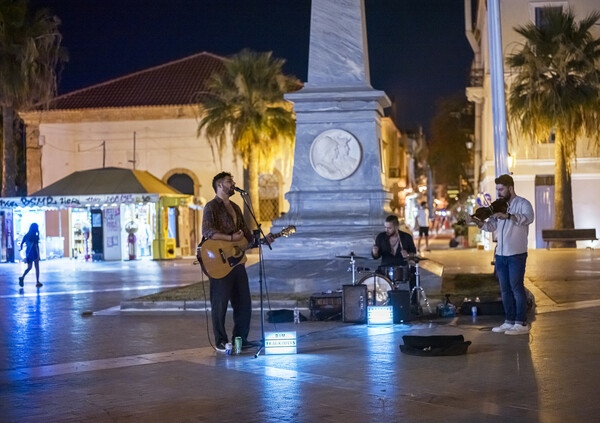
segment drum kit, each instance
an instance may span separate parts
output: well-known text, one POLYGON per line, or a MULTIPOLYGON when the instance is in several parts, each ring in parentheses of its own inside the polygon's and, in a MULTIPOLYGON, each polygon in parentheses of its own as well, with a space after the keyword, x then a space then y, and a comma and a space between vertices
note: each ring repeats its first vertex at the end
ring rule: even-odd
POLYGON ((350 265, 348 271, 352 273, 352 285, 367 285, 368 299, 368 305, 388 305, 388 291, 400 289, 404 286, 410 287, 411 267, 414 269, 415 285, 410 292, 411 303, 418 305, 418 314, 422 314, 421 302, 425 304, 431 314, 431 309, 424 290, 420 284, 419 262, 428 259, 424 257, 410 256, 407 259, 409 265, 401 266, 392 266, 379 268, 386 274, 377 273, 368 268, 356 266, 356 260, 365 259, 369 257, 357 256, 352 251, 349 255, 337 256, 335 258, 349 259, 350 265), (357 274, 363 275, 357 282, 357 274))

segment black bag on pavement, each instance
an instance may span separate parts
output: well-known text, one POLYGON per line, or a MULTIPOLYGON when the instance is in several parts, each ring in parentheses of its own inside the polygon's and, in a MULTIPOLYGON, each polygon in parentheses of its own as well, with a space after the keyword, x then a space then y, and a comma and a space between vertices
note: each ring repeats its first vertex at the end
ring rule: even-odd
POLYGON ((464 341, 463 335, 448 336, 444 335, 432 336, 413 336, 405 335, 403 338, 404 345, 399 346, 400 350, 405 354, 421 356, 450 356, 466 354, 471 341, 464 341))

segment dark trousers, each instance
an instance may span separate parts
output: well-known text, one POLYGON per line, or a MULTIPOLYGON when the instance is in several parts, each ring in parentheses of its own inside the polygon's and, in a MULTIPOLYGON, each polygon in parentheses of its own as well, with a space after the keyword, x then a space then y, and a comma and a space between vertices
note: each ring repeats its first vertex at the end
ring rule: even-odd
POLYGON ((209 278, 210 282, 210 294, 212 322, 216 346, 220 343, 227 343, 229 340, 225 328, 226 315, 229 300, 233 309, 233 317, 234 325, 232 335, 232 340, 239 335, 245 343, 249 333, 252 308, 251 307, 251 299, 248 278, 244 265, 237 265, 226 277, 219 279, 209 278))

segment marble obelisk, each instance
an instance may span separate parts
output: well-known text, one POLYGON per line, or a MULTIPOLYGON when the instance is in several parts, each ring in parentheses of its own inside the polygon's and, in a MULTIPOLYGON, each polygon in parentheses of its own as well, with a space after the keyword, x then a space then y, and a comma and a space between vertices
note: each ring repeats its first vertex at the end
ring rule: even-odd
POLYGON ((384 107, 389 107, 390 101, 384 92, 373 89, 370 84, 365 17, 364 0, 312 0, 308 80, 301 91, 286 95, 286 99, 293 103, 297 121, 293 176, 291 188, 286 197, 290 204, 289 212, 273 223, 273 232, 286 225, 296 225, 297 231, 293 237, 280 240, 272 251, 265 250, 266 260, 292 259, 297 260, 331 259, 337 255, 348 255, 351 251, 361 255, 369 255, 375 234, 382 231, 390 197, 383 185, 381 142, 381 119, 384 107))

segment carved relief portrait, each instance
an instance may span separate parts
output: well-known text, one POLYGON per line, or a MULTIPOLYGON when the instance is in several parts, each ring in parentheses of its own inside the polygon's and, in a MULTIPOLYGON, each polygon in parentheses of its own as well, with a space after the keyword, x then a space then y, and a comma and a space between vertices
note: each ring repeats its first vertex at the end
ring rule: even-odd
POLYGON ((346 131, 339 129, 332 129, 323 132, 316 137, 313 142, 310 149, 310 161, 315 172, 324 178, 331 180, 342 180, 353 174, 360 164, 362 156, 361 146, 359 142, 353 135, 346 131))

